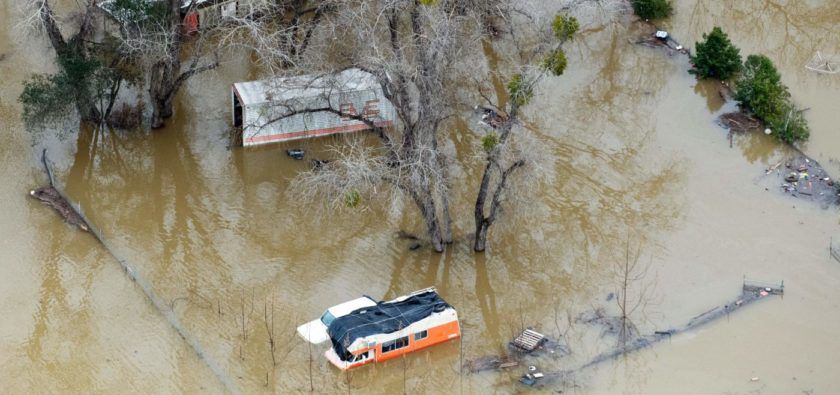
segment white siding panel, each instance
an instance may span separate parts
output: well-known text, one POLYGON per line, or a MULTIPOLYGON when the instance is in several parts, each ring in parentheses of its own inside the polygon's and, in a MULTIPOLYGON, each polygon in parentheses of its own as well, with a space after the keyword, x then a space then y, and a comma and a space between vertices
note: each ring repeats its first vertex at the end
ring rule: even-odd
MULTIPOLYGON (((312 97, 276 104, 267 103, 250 105, 245 107, 243 138, 243 145, 247 146, 355 131, 366 129, 366 124, 361 121, 345 118, 328 111, 305 113, 284 117, 284 115, 295 110, 313 109, 326 107, 326 99, 318 97, 312 97)), ((394 120, 394 109, 390 102, 384 97, 379 89, 365 89, 367 90, 338 92, 330 96, 330 106, 343 112, 363 115, 377 123, 388 125, 394 120)))

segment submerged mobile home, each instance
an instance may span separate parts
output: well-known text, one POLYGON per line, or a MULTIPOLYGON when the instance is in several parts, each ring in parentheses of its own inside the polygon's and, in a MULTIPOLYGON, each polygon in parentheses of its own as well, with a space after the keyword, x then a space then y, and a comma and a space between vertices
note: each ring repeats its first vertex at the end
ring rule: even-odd
POLYGON ((236 83, 232 85, 231 98, 232 120, 235 132, 234 141, 244 146, 249 146, 344 133, 369 129, 368 121, 378 127, 391 127, 394 119, 394 106, 384 97, 381 87, 372 75, 359 69, 349 69, 339 73, 326 75, 310 75, 269 80, 236 83))
POLYGON ((414 292, 390 301, 380 302, 373 306, 363 307, 339 317, 334 318, 326 328, 332 346, 325 354, 326 358, 339 369, 345 370, 376 362, 388 360, 460 337, 461 333, 458 317, 456 310, 440 297, 434 287, 414 292))

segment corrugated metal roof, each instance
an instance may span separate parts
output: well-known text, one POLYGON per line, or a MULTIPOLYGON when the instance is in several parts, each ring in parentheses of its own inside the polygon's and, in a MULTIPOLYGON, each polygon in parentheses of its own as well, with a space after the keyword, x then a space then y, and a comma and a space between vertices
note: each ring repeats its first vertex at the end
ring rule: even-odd
POLYGON ((342 92, 375 89, 379 87, 377 82, 373 75, 359 69, 353 68, 336 74, 322 75, 307 75, 266 80, 235 83, 234 88, 237 92, 244 106, 270 102, 281 102, 285 100, 322 96, 328 92, 342 92))

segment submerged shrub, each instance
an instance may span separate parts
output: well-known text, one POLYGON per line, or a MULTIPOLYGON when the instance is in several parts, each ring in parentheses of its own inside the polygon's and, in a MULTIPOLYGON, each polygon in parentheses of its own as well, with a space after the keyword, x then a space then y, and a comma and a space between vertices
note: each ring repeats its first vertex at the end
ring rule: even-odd
POLYGON ((758 117, 764 121, 767 125, 780 140, 789 143, 807 139, 809 135, 809 128, 801 110, 797 109, 790 101, 790 95, 787 88, 781 81, 781 76, 770 59, 763 55, 749 55, 744 65, 742 74, 736 83, 736 89, 734 97, 741 105, 748 108, 758 117))
POLYGON ((345 193, 344 198, 344 202, 346 206, 350 208, 354 208, 358 206, 361 202, 362 198, 360 193, 356 190, 352 190, 345 193))
POLYGON ((562 14, 556 15, 552 24, 552 29, 556 38, 560 41, 564 42, 572 38, 579 28, 579 23, 575 17, 562 14))
POLYGON ((484 150, 489 153, 491 151, 499 144, 499 136, 495 132, 491 132, 481 137, 481 143, 484 150))
POLYGON ((633 0, 632 5, 635 13, 642 18, 647 19, 657 19, 669 16, 672 12, 672 6, 670 0, 633 0))
POLYGON ((702 78, 717 78, 721 80, 727 80, 741 70, 741 58, 739 49, 733 45, 726 34, 718 27, 714 27, 712 31, 708 34, 703 33, 703 41, 696 43, 696 54, 690 58, 695 68, 691 72, 696 74, 702 78))
POLYGON ((565 53, 562 48, 558 48, 546 55, 546 56, 542 63, 542 67, 551 72, 554 76, 559 76, 563 74, 567 65, 567 59, 565 53))
POLYGON ((511 101, 521 107, 526 105, 533 97, 533 91, 531 86, 525 80, 522 74, 515 74, 507 84, 508 93, 511 101))
POLYGON ((803 141, 808 139, 810 135, 809 127, 803 115, 803 111, 798 109, 792 104, 786 103, 781 114, 770 119, 766 120, 767 126, 771 129, 778 139, 784 142, 791 144, 799 141, 803 141))

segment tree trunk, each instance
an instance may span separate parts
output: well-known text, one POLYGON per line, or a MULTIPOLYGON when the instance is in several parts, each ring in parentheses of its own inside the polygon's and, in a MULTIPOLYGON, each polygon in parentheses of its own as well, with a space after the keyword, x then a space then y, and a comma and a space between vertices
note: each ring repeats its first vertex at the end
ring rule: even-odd
POLYGON ((166 58, 154 64, 151 71, 149 91, 153 109, 151 124, 151 128, 160 128, 164 126, 164 119, 171 117, 173 113, 173 102, 179 81, 181 65, 180 54, 181 41, 180 0, 169 0, 168 10, 169 34, 171 35, 168 46, 168 52, 166 58))
POLYGON ((474 210, 475 222, 476 229, 474 241, 474 251, 481 252, 485 250, 487 234, 489 228, 489 224, 485 214, 485 206, 490 179, 491 167, 491 159, 488 158, 478 193, 474 210))
POLYGON ((178 74, 180 67, 180 60, 176 58, 160 62, 154 65, 151 72, 149 91, 153 109, 151 126, 154 128, 160 128, 164 126, 164 119, 171 117, 173 113, 174 92, 177 84, 178 74))
MULTIPOLYGON (((53 48, 58 56, 70 56, 88 59, 87 52, 84 47, 90 27, 88 15, 85 14, 79 30, 69 41, 64 38, 61 32, 50 5, 48 1, 44 0, 39 12, 39 16, 45 31, 53 48)), ((89 95, 87 90, 81 87, 75 91, 75 101, 76 107, 82 121, 95 123, 99 123, 102 119, 102 115, 95 102, 89 95)), ((89 6, 86 12, 90 12, 89 6)))
POLYGON ((430 194, 424 191, 421 195, 415 191, 411 191, 411 195, 418 207, 424 220, 429 238, 433 248, 436 252, 444 252, 444 246, 441 235, 439 223, 433 198, 430 194))
POLYGON ((443 223, 442 228, 442 241, 447 244, 453 244, 452 227, 452 222, 449 207, 449 203, 448 190, 441 193, 442 215, 442 219, 443 223))
POLYGON ((486 244, 487 236, 489 228, 489 223, 485 220, 480 220, 482 221, 477 221, 475 238, 474 241, 474 251, 479 252, 483 252, 486 248, 486 244))

